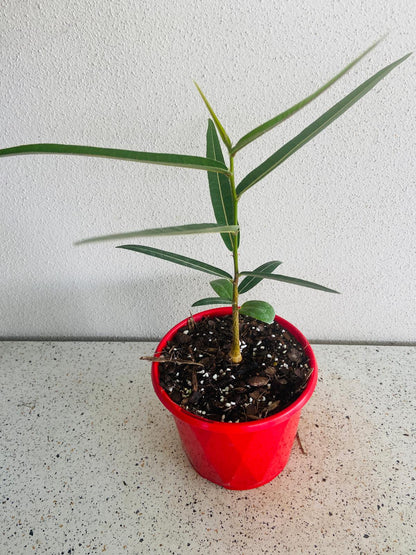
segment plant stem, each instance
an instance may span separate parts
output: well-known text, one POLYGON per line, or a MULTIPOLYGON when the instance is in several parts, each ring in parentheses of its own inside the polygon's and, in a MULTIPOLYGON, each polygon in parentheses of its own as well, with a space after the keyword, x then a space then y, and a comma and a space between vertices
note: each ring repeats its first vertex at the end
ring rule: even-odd
MULTIPOLYGON (((237 364, 241 362, 242 358, 240 347, 239 330, 239 322, 238 283, 239 277, 238 254, 238 235, 233 235, 233 252, 234 270, 233 289, 232 312, 232 345, 230 354, 231 362, 237 364)), ((234 169, 234 155, 230 154, 230 181, 234 199, 234 219, 233 224, 238 226, 238 201, 235 188, 234 169)))

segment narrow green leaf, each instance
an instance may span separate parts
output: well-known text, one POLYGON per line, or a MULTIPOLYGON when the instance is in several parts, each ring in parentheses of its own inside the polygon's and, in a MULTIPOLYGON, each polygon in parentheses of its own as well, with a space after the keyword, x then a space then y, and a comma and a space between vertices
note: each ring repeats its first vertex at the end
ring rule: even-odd
POLYGON ((263 279, 269 279, 284 282, 315 289, 327 292, 335 293, 339 294, 339 292, 320 285, 315 283, 288 276, 283 275, 257 272, 241 272, 240 275, 246 275, 256 277, 263 279))
POLYGON ((115 248, 121 248, 145 254, 165 260, 210 274, 231 279, 232 279, 232 276, 223 270, 200 261, 180 255, 170 252, 145 246, 137 245, 122 245, 115 248))
MULTIPOLYGON (((225 225, 231 225, 234 220, 234 205, 235 201, 229 176, 215 172, 208 172, 208 178, 211 200, 216 220, 218 224, 225 225)), ((207 148, 206 152, 208 158, 216 160, 220 163, 224 164, 224 160, 215 126, 211 119, 209 119, 207 133, 207 148)), ((228 234, 222 234, 221 236, 225 244, 231 252, 233 249, 233 238, 228 234)))
POLYGON ((236 145, 232 148, 231 153, 234 154, 265 133, 269 131, 296 113, 316 98, 325 91, 344 75, 384 39, 380 39, 372 45, 334 77, 315 92, 285 111, 254 129, 239 140, 236 145))
POLYGON ((224 143, 229 151, 231 150, 232 146, 231 141, 226 132, 212 108, 209 103, 202 91, 196 82, 194 80, 194 83, 205 104, 213 119, 220 135, 224 143))
POLYGON ((126 239, 149 236, 166 236, 191 234, 218 233, 225 231, 235 234, 238 232, 238 226, 229 226, 214 224, 204 224, 193 224, 178 226, 159 228, 154 228, 137 231, 101 236, 93 237, 78 241, 75 245, 101 241, 126 239))
POLYGON ((215 305, 228 305, 232 304, 232 302, 224 298, 214 297, 212 298, 207 298, 201 299, 193 303, 192 306, 196 306, 215 305))
POLYGON ((29 144, 3 149, 0 150, 0 156, 8 156, 24 154, 66 154, 112 158, 154 164, 183 167, 230 174, 228 168, 222 163, 201 157, 195 156, 173 154, 141 152, 137 151, 74 145, 49 144, 29 144))
POLYGON ((218 279, 210 282, 210 284, 219 297, 227 299, 231 302, 233 299, 233 286, 230 280, 224 279, 218 279))
POLYGON ((383 78, 398 65, 408 58, 411 54, 407 55, 387 66, 374 75, 358 87, 321 116, 299 134, 277 151, 270 157, 251 172, 241 181, 237 188, 237 194, 239 198, 246 191, 268 174, 324 129, 347 110, 356 102, 369 91, 383 78))
POLYGON ((258 301, 254 300, 252 301, 248 301, 243 304, 240 309, 240 313, 244 315, 249 316, 256 319, 269 324, 273 322, 275 316, 275 312, 273 308, 270 304, 263 301, 258 301))
MULTIPOLYGON (((258 283, 262 281, 262 278, 256 278, 251 276, 243 279, 239 285, 238 289, 240 294, 245 293, 257 285, 258 283)), ((282 262, 278 261, 271 261, 263 264, 256 268, 253 272, 256 273, 270 273, 274 271, 282 262)))

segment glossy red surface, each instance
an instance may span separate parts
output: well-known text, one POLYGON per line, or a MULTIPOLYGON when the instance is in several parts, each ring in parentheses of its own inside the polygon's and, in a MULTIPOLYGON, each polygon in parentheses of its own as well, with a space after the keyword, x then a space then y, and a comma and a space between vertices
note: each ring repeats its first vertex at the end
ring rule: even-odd
MULTIPOLYGON (((316 386, 318 374, 317 364, 313 351, 303 334, 287 321, 277 316, 275 320, 293 335, 305 350, 313 371, 306 388, 298 399, 284 410, 267 418, 252 422, 238 423, 225 423, 213 421, 195 415, 173 402, 159 384, 159 362, 152 363, 152 381, 157 396, 174 417, 185 452, 192 465, 201 476, 228 489, 244 490, 258 487, 270 481, 278 475, 287 464, 295 437, 302 408, 310 398, 316 386)), ((231 313, 231 307, 216 308, 193 315, 196 321, 205 316, 218 316, 231 313)), ((160 353, 166 344, 178 330, 187 324, 186 318, 168 332, 157 347, 156 353, 160 353)))

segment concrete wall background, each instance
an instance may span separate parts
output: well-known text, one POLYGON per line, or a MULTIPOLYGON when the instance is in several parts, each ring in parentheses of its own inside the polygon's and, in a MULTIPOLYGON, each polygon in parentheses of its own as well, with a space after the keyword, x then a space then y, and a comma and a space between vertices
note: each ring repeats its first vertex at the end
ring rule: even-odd
MULTIPOLYGON (((240 153, 238 159, 238 180, 369 76, 414 48, 416 36, 416 6, 413 0, 332 1, 244 0, 237 2, 140 0, 52 2, 2 2, 0 28, 0 147, 37 142, 55 142, 204 155, 207 113, 191 81, 197 80, 234 140, 317 89, 388 30, 389 37, 359 65, 311 105, 240 153)), ((337 296, 284 284, 262 283, 250 296, 270 301, 278 313, 300 327, 309 338, 326 340, 415 341, 416 194, 415 189, 415 59, 414 55, 385 79, 359 103, 245 195, 240 205, 242 231, 241 268, 250 269, 269 259, 284 260, 281 272, 324 284, 343 292, 337 296)), ((210 295, 209 276, 138 254, 114 249, 112 242, 73 248, 73 241, 93 235, 183 223, 213 221, 206 176, 203 172, 106 160, 46 155, 0 158, 0 230, 0 337, 158 337, 188 313, 193 300, 210 295)), ((142 240, 143 244, 174 251, 231 269, 231 258, 219 237, 207 236, 142 240)))

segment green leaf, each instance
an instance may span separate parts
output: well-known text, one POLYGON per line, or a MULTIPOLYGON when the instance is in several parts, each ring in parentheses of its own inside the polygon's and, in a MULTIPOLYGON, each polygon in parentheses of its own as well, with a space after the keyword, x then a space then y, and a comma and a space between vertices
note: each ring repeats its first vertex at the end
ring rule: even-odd
MULTIPOLYGON (((254 287, 260 282, 262 281, 262 278, 256 278, 251 276, 243 279, 239 285, 238 289, 240 294, 245 293, 254 287)), ((271 261, 263 264, 258 267, 254 270, 254 273, 270 273, 274 271, 282 262, 278 261, 271 261)))
POLYGON ((249 316, 256 319, 269 324, 273 322, 275 316, 275 312, 273 308, 270 304, 263 301, 258 301, 254 300, 252 301, 248 301, 243 304, 240 309, 240 313, 244 315, 249 316))
POLYGON ((159 228, 154 228, 137 231, 88 238, 74 243, 77 245, 94 242, 110 240, 130 239, 130 238, 150 236, 166 236, 191 234, 214 233, 225 231, 236 234, 238 231, 238 226, 227 226, 215 224, 193 224, 178 226, 159 228))
POLYGON ((122 245, 115 248, 121 248, 145 254, 165 260, 210 274, 231 279, 232 279, 232 276, 223 270, 200 261, 180 255, 170 252, 145 246, 137 245, 122 245))
POLYGON ((372 45, 334 77, 315 92, 285 111, 254 129, 239 140, 236 145, 232 148, 231 153, 234 154, 265 133, 269 131, 293 115, 316 98, 325 91, 344 75, 377 45, 384 39, 381 39, 372 45))
POLYGON ((327 292, 335 293, 340 294, 336 291, 328 288, 315 283, 288 276, 283 275, 260 272, 242 272, 239 274, 246 275, 256 277, 263 279, 269 279, 284 282, 315 289, 327 292))
MULTIPOLYGON (((234 207, 235 201, 229 176, 215 172, 208 172, 208 177, 211 200, 216 220, 218 224, 225 225, 231 225, 234 220, 234 207)), ((224 164, 224 160, 214 123, 209 118, 207 133, 207 157, 224 164)), ((221 236, 225 244, 231 252, 233 249, 233 238, 228 234, 222 234, 221 236)))
POLYGON ((210 282, 210 284, 219 297, 231 301, 233 300, 233 285, 229 280, 225 279, 218 279, 210 282))
POLYGON ((214 297, 212 298, 204 298, 197 301, 192 304, 192 306, 197 306, 214 305, 218 304, 219 305, 229 305, 233 303, 229 300, 224 298, 214 297))
POLYGON ((237 194, 239 198, 246 191, 268 174, 324 129, 347 110, 356 102, 369 91, 392 70, 411 55, 407 55, 387 66, 367 80, 301 132, 277 151, 270 157, 246 176, 240 183, 237 188, 237 194))
POLYGON ((172 154, 142 152, 129 150, 73 145, 51 144, 29 144, 3 149, 0 150, 0 156, 8 156, 24 154, 41 154, 45 153, 54 154, 66 154, 112 158, 154 164, 183 167, 223 173, 229 175, 229 170, 223 163, 201 157, 195 156, 172 154))
POLYGON ((196 82, 194 80, 194 83, 205 104, 213 119, 220 135, 222 139, 228 150, 231 150, 232 146, 231 141, 226 132, 212 108, 209 103, 202 91, 196 82))

